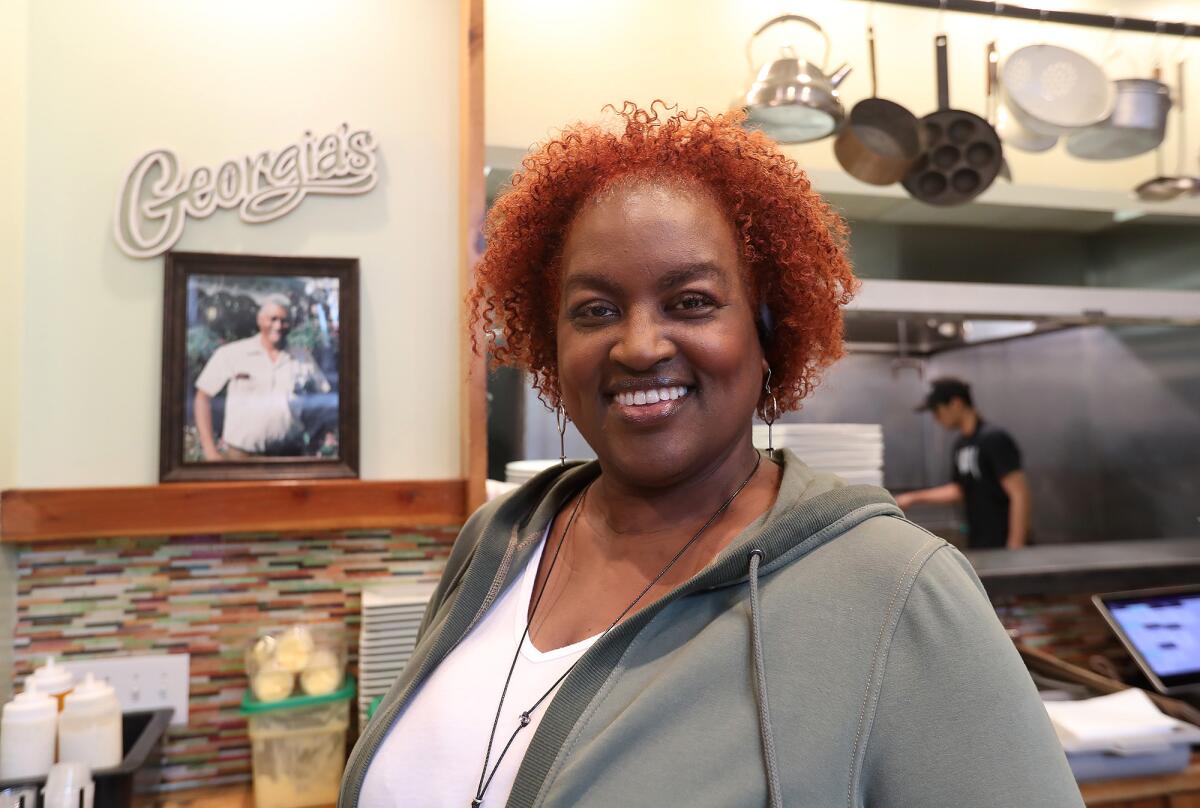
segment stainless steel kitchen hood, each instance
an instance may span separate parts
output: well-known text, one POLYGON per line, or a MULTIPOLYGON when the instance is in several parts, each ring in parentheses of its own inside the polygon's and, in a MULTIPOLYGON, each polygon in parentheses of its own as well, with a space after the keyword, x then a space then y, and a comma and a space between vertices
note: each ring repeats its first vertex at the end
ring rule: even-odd
POLYGON ((1145 325, 1200 326, 1200 292, 1067 286, 867 280, 845 312, 846 339, 854 351, 919 355, 1083 325, 1145 325))

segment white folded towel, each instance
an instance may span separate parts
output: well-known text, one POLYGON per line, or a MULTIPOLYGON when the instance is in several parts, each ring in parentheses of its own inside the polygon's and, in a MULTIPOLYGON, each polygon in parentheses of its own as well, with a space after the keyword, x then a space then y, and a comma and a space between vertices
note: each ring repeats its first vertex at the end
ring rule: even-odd
POLYGON ((1149 744, 1168 742, 1168 736, 1187 725, 1162 713, 1143 690, 1131 688, 1116 693, 1084 700, 1044 702, 1044 705, 1060 738, 1068 748, 1074 743, 1087 743, 1105 740, 1127 743, 1145 741, 1149 744))

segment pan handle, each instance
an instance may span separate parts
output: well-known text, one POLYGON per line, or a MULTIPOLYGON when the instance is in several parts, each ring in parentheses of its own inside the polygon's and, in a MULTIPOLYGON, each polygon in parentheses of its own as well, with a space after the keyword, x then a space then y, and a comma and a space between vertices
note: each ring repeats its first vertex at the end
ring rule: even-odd
POLYGON ((876 48, 875 31, 873 25, 868 27, 868 44, 871 90, 872 97, 878 97, 877 80, 876 55, 876 48))
POLYGON ((820 66, 822 71, 826 70, 831 50, 831 41, 829 36, 819 24, 807 17, 794 14, 783 14, 768 21, 752 34, 746 45, 746 57, 752 74, 756 67, 753 60, 752 47, 755 39, 772 26, 785 22, 797 22, 807 25, 820 34, 824 42, 824 53, 820 66))
POLYGON ((996 109, 996 102, 995 98, 998 73, 998 58, 996 42, 992 41, 987 45, 986 52, 986 110, 988 123, 993 125, 996 109))
POLYGON ((935 39, 938 92, 938 111, 944 111, 950 109, 948 78, 948 42, 946 34, 938 34, 935 39))
POLYGON ((1186 175, 1187 149, 1187 135, 1184 82, 1185 76, 1185 61, 1181 59, 1177 64, 1177 86, 1178 100, 1177 104, 1179 127, 1179 147, 1177 174, 1186 175))

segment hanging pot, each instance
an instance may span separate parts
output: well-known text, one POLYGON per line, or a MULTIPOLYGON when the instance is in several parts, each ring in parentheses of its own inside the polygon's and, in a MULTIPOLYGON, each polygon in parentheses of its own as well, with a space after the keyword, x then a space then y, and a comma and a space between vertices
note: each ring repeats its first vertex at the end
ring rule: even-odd
POLYGON ((970 112, 951 108, 949 100, 947 37, 942 33, 935 38, 939 109, 921 118, 926 140, 926 150, 903 180, 904 187, 917 200, 935 205, 955 205, 970 201, 989 187, 995 180, 1003 163, 1002 146, 996 132, 983 118, 970 112))
POLYGON ((832 45, 827 33, 813 20, 799 15, 785 14, 768 21, 753 34, 747 44, 747 59, 753 72, 755 68, 751 48, 755 39, 770 27, 785 22, 799 22, 812 28, 823 37, 825 46, 824 55, 820 66, 801 60, 790 45, 783 48, 780 57, 764 65, 759 69, 752 85, 743 99, 748 127, 761 129, 780 143, 799 143, 815 141, 833 134, 841 127, 845 117, 845 111, 838 97, 837 88, 852 69, 844 64, 827 77, 825 72, 832 45))
POLYGON ((1168 115, 1172 104, 1169 88, 1156 77, 1152 79, 1131 78, 1115 80, 1116 99, 1112 113, 1108 119, 1097 125, 1071 134, 1066 143, 1067 152, 1076 157, 1091 160, 1112 160, 1128 158, 1154 150, 1164 139, 1168 115))
POLYGON ((923 132, 915 115, 898 103, 878 97, 876 54, 874 27, 868 28, 868 47, 872 97, 856 102, 834 144, 835 155, 845 171, 861 181, 876 185, 890 185, 903 178, 923 151, 923 132))
POLYGON ((1135 193, 1140 200, 1154 202, 1169 201, 1185 194, 1196 194, 1200 189, 1200 178, 1183 174, 1187 155, 1187 137, 1184 83, 1185 63, 1181 60, 1177 65, 1177 76, 1179 151, 1176 176, 1164 175, 1161 140, 1156 152, 1157 176, 1136 186, 1135 193))

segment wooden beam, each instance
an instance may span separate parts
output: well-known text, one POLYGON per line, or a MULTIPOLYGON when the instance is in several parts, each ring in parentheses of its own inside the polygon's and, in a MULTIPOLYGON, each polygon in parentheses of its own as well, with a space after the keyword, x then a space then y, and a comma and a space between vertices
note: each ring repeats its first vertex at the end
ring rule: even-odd
POLYGON ((313 481, 278 481, 179 483, 140 487, 61 489, 17 489, 0 492, 0 542, 15 543, 122 536, 173 535, 407 527, 423 525, 457 525, 465 519, 466 486, 462 480, 406 481, 317 480, 313 481))
MULTIPOLYGON (((484 168, 484 31, 483 0, 460 0, 459 77, 460 146, 459 241, 459 277, 460 299, 465 297, 473 284, 474 268, 479 258, 486 199, 484 168)), ((462 307, 462 340, 460 352, 460 472, 466 482, 464 510, 469 513, 485 501, 485 483, 487 475, 487 451, 486 360, 473 351, 467 311, 462 307)))

